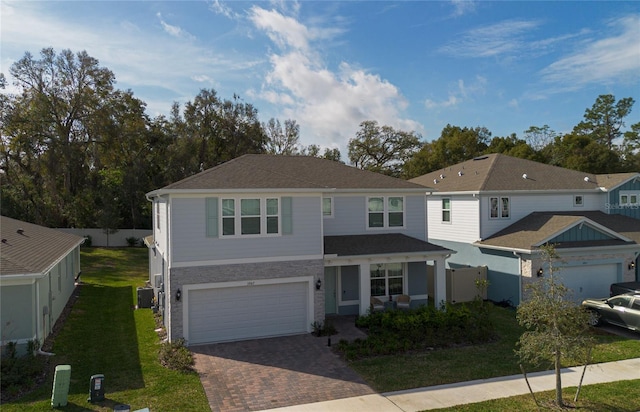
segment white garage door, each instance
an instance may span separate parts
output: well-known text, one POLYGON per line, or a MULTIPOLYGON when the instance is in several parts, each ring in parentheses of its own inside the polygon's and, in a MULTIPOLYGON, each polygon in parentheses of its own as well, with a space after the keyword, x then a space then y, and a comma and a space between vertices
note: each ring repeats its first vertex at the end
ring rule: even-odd
POLYGON ((188 341, 190 345, 196 344, 239 340, 305 333, 310 322, 308 318, 308 294, 309 282, 304 282, 274 284, 192 290, 188 291, 188 341))
POLYGON ((579 302, 587 298, 603 298, 609 296, 609 292, 610 284, 617 282, 617 264, 604 264, 602 265, 596 265, 568 267, 563 267, 557 272, 564 285, 571 289, 574 301, 579 302))

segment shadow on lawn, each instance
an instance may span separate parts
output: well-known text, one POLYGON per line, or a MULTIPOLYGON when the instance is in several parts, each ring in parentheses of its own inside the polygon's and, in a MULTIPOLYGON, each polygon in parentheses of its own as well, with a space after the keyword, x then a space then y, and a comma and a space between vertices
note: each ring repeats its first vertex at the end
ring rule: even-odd
MULTIPOLYGON (((144 381, 140 363, 136 324, 134 314, 135 308, 131 286, 115 287, 98 284, 82 284, 79 296, 54 344, 54 352, 62 354, 66 362, 71 365, 71 379, 70 394, 89 393, 90 379, 92 375, 100 374, 104 375, 105 394, 144 387, 144 381)), ((51 360, 56 363, 55 357, 51 360)))

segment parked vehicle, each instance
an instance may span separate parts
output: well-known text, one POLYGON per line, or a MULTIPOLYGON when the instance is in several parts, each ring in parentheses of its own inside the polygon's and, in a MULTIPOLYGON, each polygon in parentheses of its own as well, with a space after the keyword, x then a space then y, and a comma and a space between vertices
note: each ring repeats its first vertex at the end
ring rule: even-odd
POLYGON ((610 285, 610 297, 611 297, 631 292, 640 293, 640 282, 624 282, 620 283, 615 283, 610 285))
POLYGON ((596 326, 604 322, 616 325, 640 332, 640 293, 628 293, 604 299, 588 299, 583 301, 582 305, 586 308, 591 311, 590 325, 596 326))

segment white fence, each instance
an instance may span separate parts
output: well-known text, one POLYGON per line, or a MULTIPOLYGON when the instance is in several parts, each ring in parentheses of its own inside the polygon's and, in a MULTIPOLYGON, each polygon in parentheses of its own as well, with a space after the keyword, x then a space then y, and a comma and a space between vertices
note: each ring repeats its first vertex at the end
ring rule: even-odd
POLYGON ((152 230, 136 229, 121 229, 114 233, 107 235, 103 229, 95 228, 86 229, 68 228, 57 228, 61 231, 74 234, 83 237, 91 236, 91 246, 108 247, 123 247, 130 246, 127 240, 129 238, 136 238, 136 246, 140 246, 143 238, 152 234, 152 230))

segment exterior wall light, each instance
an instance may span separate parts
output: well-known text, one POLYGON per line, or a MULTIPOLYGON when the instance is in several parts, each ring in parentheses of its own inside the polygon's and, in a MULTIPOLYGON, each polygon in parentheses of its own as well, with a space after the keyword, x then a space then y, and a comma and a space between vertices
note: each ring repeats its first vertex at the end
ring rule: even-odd
POLYGON ((321 286, 322 286, 322 282, 321 279, 318 279, 315 284, 316 290, 320 290, 321 286))
POLYGON ((175 297, 176 301, 180 301, 181 299, 181 289, 178 288, 176 292, 175 297))
POLYGON ((635 268, 635 261, 631 261, 628 266, 628 269, 631 270, 635 268))
POLYGON ((537 277, 542 277, 544 273, 543 269, 541 268, 539 268, 537 272, 537 277))

